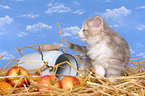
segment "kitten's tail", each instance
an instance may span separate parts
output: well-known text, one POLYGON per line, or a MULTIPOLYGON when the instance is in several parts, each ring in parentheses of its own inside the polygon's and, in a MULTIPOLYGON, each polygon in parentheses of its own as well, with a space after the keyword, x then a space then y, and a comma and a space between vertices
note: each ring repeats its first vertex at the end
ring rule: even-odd
POLYGON ((74 51, 84 54, 86 54, 86 47, 84 46, 82 46, 75 44, 72 43, 67 40, 65 40, 65 42, 66 46, 67 46, 74 51))

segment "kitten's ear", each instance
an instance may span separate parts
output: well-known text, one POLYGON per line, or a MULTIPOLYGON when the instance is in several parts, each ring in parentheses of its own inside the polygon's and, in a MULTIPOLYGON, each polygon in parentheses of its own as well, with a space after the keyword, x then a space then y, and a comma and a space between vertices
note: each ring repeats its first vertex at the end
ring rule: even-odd
POLYGON ((93 19, 91 16, 89 19, 93 19))
POLYGON ((94 26, 98 28, 102 28, 103 26, 103 19, 101 17, 97 16, 96 16, 93 21, 94 26))

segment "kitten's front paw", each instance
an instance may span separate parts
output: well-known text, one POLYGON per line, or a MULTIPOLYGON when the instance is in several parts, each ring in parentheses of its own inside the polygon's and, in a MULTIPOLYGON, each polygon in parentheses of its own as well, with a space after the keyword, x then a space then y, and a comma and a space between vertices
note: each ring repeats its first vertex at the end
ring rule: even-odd
POLYGON ((65 40, 66 47, 67 45, 70 49, 72 45, 72 43, 65 39, 65 40))

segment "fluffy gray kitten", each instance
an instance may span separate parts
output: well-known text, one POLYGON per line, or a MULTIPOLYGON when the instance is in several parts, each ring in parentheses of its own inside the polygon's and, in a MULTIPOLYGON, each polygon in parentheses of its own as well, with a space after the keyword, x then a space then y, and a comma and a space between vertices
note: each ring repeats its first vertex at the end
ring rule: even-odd
MULTIPOLYGON (((110 78, 119 77, 121 74, 122 69, 123 71, 123 67, 125 68, 128 64, 130 57, 130 53, 128 44, 118 33, 114 31, 105 23, 101 17, 97 16, 95 18, 91 18, 84 22, 83 26, 81 30, 78 34, 81 40, 87 42, 87 46, 82 46, 75 44, 72 43, 67 40, 65 42, 68 47, 73 50, 81 53, 86 54, 86 56, 85 60, 82 65, 81 63, 81 68, 86 68, 90 70, 91 70, 91 67, 93 67, 97 73, 108 78, 110 78)), ((97 76, 95 77, 99 77, 99 78, 101 77, 97 76)))

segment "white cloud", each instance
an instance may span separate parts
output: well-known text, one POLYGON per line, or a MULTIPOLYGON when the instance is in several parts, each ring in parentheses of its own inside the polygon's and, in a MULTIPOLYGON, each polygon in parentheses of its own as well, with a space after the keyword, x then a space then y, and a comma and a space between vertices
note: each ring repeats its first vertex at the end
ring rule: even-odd
POLYGON ((72 39, 79 39, 79 36, 76 36, 72 39))
POLYGON ((144 47, 144 45, 140 43, 136 43, 137 46, 140 47, 144 47))
POLYGON ((144 9, 145 7, 145 6, 140 6, 136 8, 134 9, 144 9))
POLYGON ((63 43, 60 43, 60 44, 56 42, 54 42, 55 45, 58 44, 62 47, 63 47, 63 43))
POLYGON ((35 15, 33 14, 24 14, 18 17, 22 17, 35 18, 39 16, 40 15, 36 14, 35 15))
POLYGON ((77 1, 73 1, 72 3, 74 3, 75 5, 79 5, 81 4, 77 1))
POLYGON ((77 10, 72 13, 76 14, 80 14, 79 15, 86 13, 81 10, 77 10))
POLYGON ((145 29, 145 25, 139 25, 135 27, 139 30, 144 30, 145 29))
POLYGON ((52 6, 52 2, 47 5, 48 6, 52 6))
POLYGON ((114 25, 114 27, 118 27, 120 25, 114 25))
POLYGON ((28 31, 32 31, 35 32, 42 29, 51 29, 52 27, 53 26, 49 26, 43 23, 39 22, 39 23, 36 24, 35 22, 35 24, 26 26, 26 30, 28 31))
POLYGON ((103 2, 113 2, 113 0, 106 0, 103 2))
POLYGON ((13 56, 13 55, 8 53, 7 51, 2 51, 4 52, 0 52, 0 56, 4 55, 3 59, 2 57, 1 59, 6 60, 15 58, 15 56, 13 56))
POLYGON ((49 2, 48 7, 51 7, 49 8, 48 9, 45 13, 49 14, 54 13, 60 13, 72 11, 71 10, 69 7, 66 7, 62 4, 57 4, 59 3, 54 4, 50 3, 49 2))
POLYGON ((138 56, 145 58, 145 52, 140 52, 142 53, 135 55, 138 56))
POLYGON ((132 11, 123 6, 117 9, 118 8, 116 8, 112 10, 110 9, 106 9, 106 12, 104 13, 97 12, 97 14, 99 14, 105 18, 108 18, 106 19, 110 18, 114 20, 117 20, 121 18, 119 17, 125 16, 129 16, 127 15, 131 14, 132 11))
POLYGON ((1 35, 4 33, 0 32, 0 36, 1 35))
POLYGON ((28 35, 28 33, 22 32, 18 32, 20 33, 16 33, 18 37, 22 37, 28 35))
POLYGON ((133 49, 130 48, 130 50, 131 54, 136 53, 133 49))
POLYGON ((72 36, 72 34, 68 33, 64 33, 63 36, 72 36))
POLYGON ((8 15, 2 18, 0 18, 0 25, 2 25, 9 24, 7 25, 11 24, 14 20, 12 17, 11 19, 8 15))
POLYGON ((62 29, 63 33, 64 33, 63 36, 71 36, 77 34, 78 34, 78 33, 81 29, 77 26, 73 26, 69 27, 62 29))
POLYGON ((8 6, 0 5, 1 8, 8 9, 12 9, 8 6))
POLYGON ((17 0, 15 1, 20 2, 24 1, 26 0, 17 0))

